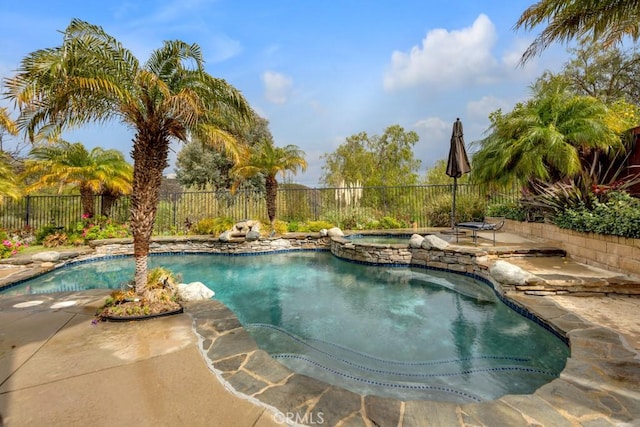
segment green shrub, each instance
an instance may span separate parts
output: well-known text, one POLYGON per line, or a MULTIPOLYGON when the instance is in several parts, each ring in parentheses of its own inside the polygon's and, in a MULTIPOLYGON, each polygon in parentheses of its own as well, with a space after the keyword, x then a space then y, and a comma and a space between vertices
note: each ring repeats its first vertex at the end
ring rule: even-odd
POLYGON ((487 216, 496 217, 505 217, 503 218, 519 221, 525 221, 527 217, 527 210, 523 206, 516 202, 506 202, 508 203, 496 204, 487 207, 487 216))
MULTIPOLYGON (((451 226, 451 211, 453 198, 451 194, 443 194, 432 199, 425 208, 429 227, 446 227, 451 226)), ((456 222, 463 222, 483 219, 485 216, 485 211, 486 205, 483 197, 475 194, 465 194, 456 197, 456 222)))
POLYGON ((622 236, 630 238, 640 238, 640 200, 632 197, 625 193, 610 193, 607 202, 601 202, 593 199, 591 209, 583 204, 576 207, 568 208, 556 214, 553 221, 558 227, 579 231, 622 236))
POLYGON ((77 234, 80 234, 85 241, 106 239, 115 238, 122 238, 131 236, 128 224, 118 224, 114 222, 111 219, 104 216, 88 217, 83 216, 82 220, 76 223, 75 230, 77 234))
POLYGON ((276 233, 276 234, 281 235, 289 231, 288 228, 288 223, 284 222, 285 221, 276 220, 274 224, 273 229, 276 233))
POLYGON ((407 224, 405 222, 391 217, 385 216, 380 221, 380 228, 385 229, 391 229, 406 228, 407 224))
POLYGON ((59 232, 59 228, 53 225, 45 225, 36 231, 35 235, 36 243, 38 244, 42 244, 45 239, 48 235, 53 234, 59 232))
POLYGON ((295 232, 299 231, 300 227, 300 224, 296 221, 292 221, 287 224, 287 231, 290 232, 295 232))
POLYGON ((318 232, 323 229, 329 229, 334 227, 334 225, 330 222, 322 220, 318 221, 308 221, 306 224, 307 229, 308 227, 308 231, 314 232, 318 232))
POLYGON ((377 216, 375 209, 364 207, 354 207, 340 211, 330 211, 325 213, 322 217, 322 219, 345 230, 360 230, 365 229, 365 225, 375 220, 377 216))
POLYGON ((193 229, 196 234, 211 234, 217 236, 223 232, 232 229, 235 223, 233 219, 229 217, 218 217, 214 218, 206 218, 199 221, 193 229))

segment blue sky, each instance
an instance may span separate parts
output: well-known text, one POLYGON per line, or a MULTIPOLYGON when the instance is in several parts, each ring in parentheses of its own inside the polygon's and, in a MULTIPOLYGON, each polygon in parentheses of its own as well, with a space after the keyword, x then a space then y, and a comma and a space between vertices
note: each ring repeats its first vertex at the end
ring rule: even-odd
MULTIPOLYGON (((22 2, 4 2, 0 15, 0 77, 9 77, 28 52, 61 44, 61 32, 74 17, 100 26, 119 40, 143 62, 164 40, 177 39, 201 45, 208 73, 226 80, 241 91, 259 114, 268 119, 277 146, 295 144, 305 151, 309 167, 307 172, 294 177, 292 181, 318 187, 323 154, 333 152, 347 137, 364 131, 371 135, 381 135, 386 127, 395 124, 418 133, 420 140, 414 148, 415 157, 422 160, 422 172, 447 155, 452 125, 457 116, 463 121, 467 144, 482 137, 489 124, 488 114, 499 108, 507 111, 529 95, 529 85, 546 69, 557 71, 568 58, 565 47, 555 46, 523 67, 517 65, 521 54, 536 34, 511 29, 517 18, 533 1, 479 1, 460 0, 452 2, 403 0, 385 1, 327 0, 323 1, 285 0, 179 0, 94 2, 90 1, 27 0, 22 2)), ((68 133, 62 136, 71 142, 79 141, 90 147, 116 148, 128 154, 131 148, 132 131, 116 124, 107 126, 91 126, 68 133)), ((5 145, 11 142, 5 135, 5 145)))

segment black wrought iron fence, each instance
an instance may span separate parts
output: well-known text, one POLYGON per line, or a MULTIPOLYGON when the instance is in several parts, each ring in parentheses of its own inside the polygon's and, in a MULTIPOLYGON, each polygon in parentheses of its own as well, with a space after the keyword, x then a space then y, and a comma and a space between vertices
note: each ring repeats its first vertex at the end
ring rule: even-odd
MULTIPOLYGON (((363 222, 377 220, 383 217, 390 217, 408 223, 415 223, 421 227, 434 226, 433 206, 450 204, 452 185, 424 185, 422 186, 319 188, 296 189, 282 188, 278 190, 277 207, 277 218, 286 222, 296 221, 323 220, 349 227, 356 227, 363 222)), ((268 220, 264 194, 256 191, 239 191, 233 194, 228 191, 161 193, 155 225, 155 232, 161 234, 185 232, 187 227, 205 218, 228 217, 234 220, 249 219, 268 220)), ((83 218, 80 197, 73 195, 48 195, 44 196, 27 196, 19 200, 5 199, 0 201, 0 228, 9 230, 30 227, 35 230, 50 225, 70 230, 83 218)), ((518 190, 495 193, 486 193, 478 186, 467 184, 458 185, 458 201, 467 197, 476 201, 481 200, 483 205, 519 200, 518 190)), ((114 202, 103 205, 101 197, 97 196, 94 202, 95 212, 105 214, 116 222, 123 223, 129 220, 130 203, 128 197, 121 197, 114 202)))

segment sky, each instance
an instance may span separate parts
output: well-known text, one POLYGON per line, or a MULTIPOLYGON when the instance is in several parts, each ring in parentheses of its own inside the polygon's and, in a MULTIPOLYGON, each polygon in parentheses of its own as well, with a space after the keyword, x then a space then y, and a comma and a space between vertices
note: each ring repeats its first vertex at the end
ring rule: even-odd
MULTIPOLYGON (((517 102, 528 98, 530 85, 546 70, 558 71, 569 58, 565 46, 554 46, 522 67, 518 59, 538 32, 514 31, 513 24, 533 0, 454 1, 408 0, 385 1, 345 0, 306 1, 302 0, 116 0, 98 2, 69 0, 3 2, 0 11, 0 78, 12 76, 24 56, 36 50, 61 45, 61 33, 74 17, 98 25, 128 48, 142 62, 166 40, 180 40, 201 46, 208 74, 222 78, 242 92, 257 113, 267 119, 276 146, 296 145, 306 153, 307 170, 287 180, 318 188, 325 154, 331 153, 350 136, 365 131, 369 136, 382 135, 387 127, 397 124, 420 135, 413 154, 422 162, 421 175, 437 161, 447 157, 453 122, 459 117, 463 122, 467 147, 471 155, 476 146, 471 144, 486 135, 489 114, 499 108, 509 112, 517 102)), ((81 142, 88 147, 116 148, 129 156, 134 132, 118 123, 103 125, 90 125, 62 134, 68 142, 81 142)), ((175 142, 166 174, 175 173, 175 156, 182 146, 175 142)), ((2 98, 0 106, 13 106, 2 98)), ((13 142, 5 135, 5 147, 13 142)))

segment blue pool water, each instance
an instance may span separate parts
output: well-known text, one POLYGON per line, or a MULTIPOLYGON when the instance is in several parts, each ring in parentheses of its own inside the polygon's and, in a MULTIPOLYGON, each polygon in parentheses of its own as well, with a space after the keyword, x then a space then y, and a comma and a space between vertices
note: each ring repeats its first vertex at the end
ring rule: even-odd
MULTIPOLYGON (((260 346, 281 362, 293 370, 360 393, 408 399, 424 399, 463 402, 494 399, 506 394, 530 393, 555 378, 564 367, 569 351, 566 345, 546 330, 512 310, 498 300, 490 286, 467 277, 419 269, 360 265, 341 260, 325 252, 290 252, 256 256, 228 256, 190 255, 150 257, 150 267, 162 265, 180 274, 184 282, 201 281, 216 292, 216 297, 232 309, 260 346)), ((1 294, 16 294, 69 291, 93 288, 115 288, 132 277, 134 268, 132 258, 117 258, 77 265, 52 272, 7 290, 1 294)))

